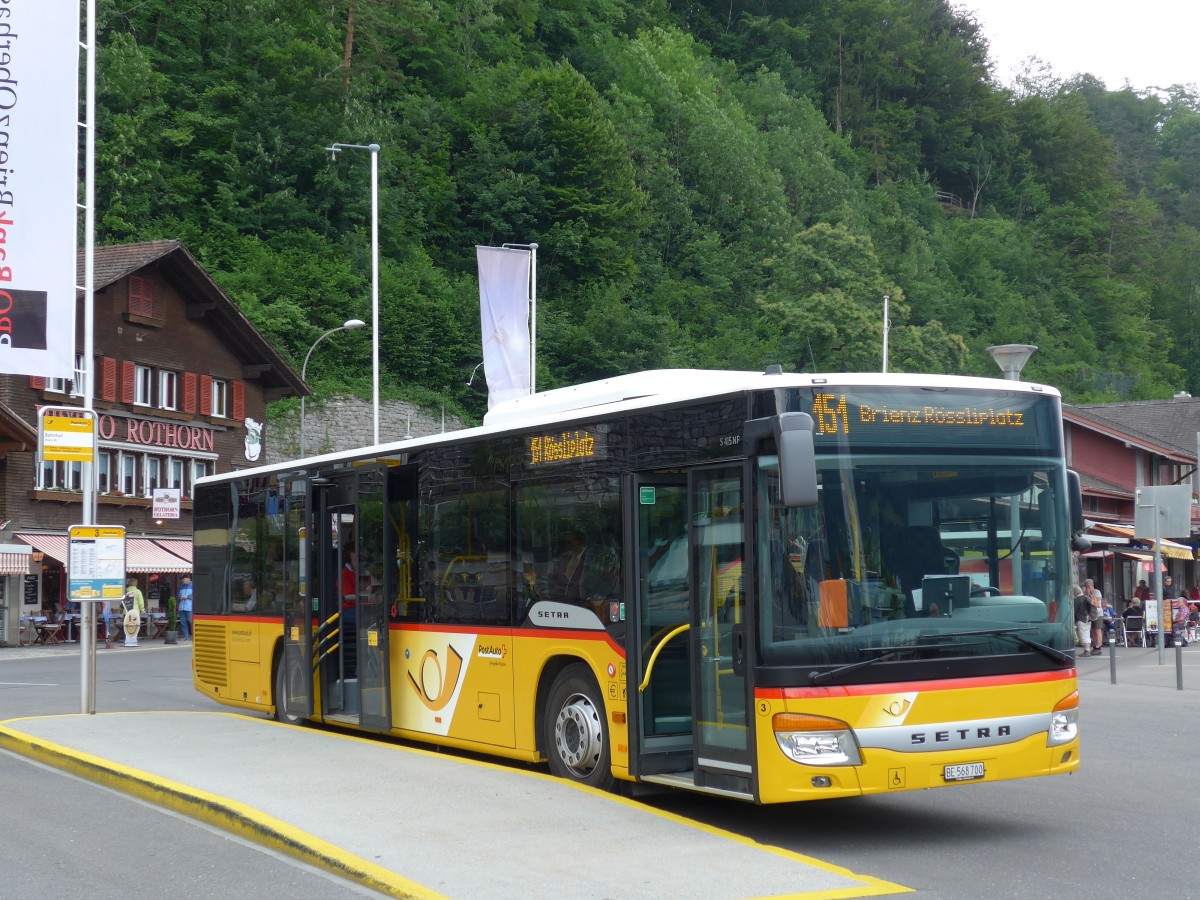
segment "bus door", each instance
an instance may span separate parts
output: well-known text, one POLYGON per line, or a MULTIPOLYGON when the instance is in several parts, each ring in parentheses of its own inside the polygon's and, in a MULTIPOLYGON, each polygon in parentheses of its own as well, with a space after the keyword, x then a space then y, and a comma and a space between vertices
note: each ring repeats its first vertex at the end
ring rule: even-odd
POLYGON ((328 478, 320 491, 314 518, 317 524, 313 581, 318 586, 313 601, 318 624, 314 645, 314 665, 319 673, 323 716, 328 720, 344 722, 383 732, 390 728, 387 607, 383 600, 384 484, 382 471, 367 470, 328 478))
POLYGON ((752 749, 745 674, 746 630, 742 569, 744 549, 741 466, 701 469, 687 474, 636 475, 632 486, 637 582, 629 651, 630 694, 636 697, 636 774, 648 781, 685 784, 746 795, 752 793, 752 749))
POLYGON ((692 693, 689 654, 690 613, 688 592, 689 570, 689 548, 686 477, 674 474, 648 474, 635 477, 632 487, 637 583, 628 650, 629 696, 638 698, 630 705, 637 718, 637 773, 643 776, 690 771, 692 767, 692 693))

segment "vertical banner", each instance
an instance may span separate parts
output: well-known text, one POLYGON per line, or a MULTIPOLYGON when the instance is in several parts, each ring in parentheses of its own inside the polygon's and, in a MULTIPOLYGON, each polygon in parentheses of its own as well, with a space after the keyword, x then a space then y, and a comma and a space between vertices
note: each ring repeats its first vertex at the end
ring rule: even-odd
POLYGON ((74 375, 76 273, 78 108, 80 6, 78 0, 1 0, 0 5, 0 133, 4 140, 0 155, 0 372, 70 379, 74 375))
POLYGON ((531 346, 529 324, 529 301, 531 254, 530 250, 477 246, 484 370, 489 391, 488 400, 489 408, 501 402, 530 394, 531 346))

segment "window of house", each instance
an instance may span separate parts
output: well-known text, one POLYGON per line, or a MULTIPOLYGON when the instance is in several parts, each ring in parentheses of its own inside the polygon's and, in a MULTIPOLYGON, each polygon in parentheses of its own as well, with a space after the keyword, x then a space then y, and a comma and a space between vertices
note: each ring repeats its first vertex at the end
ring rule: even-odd
POLYGON ((146 317, 154 317, 154 284, 150 279, 134 275, 128 278, 128 314, 146 317))
POLYGON ((56 489, 76 491, 82 491, 82 463, 78 462, 52 461, 44 461, 38 472, 38 482, 37 487, 44 490, 49 489, 56 489))
POLYGON ((161 370, 159 374, 159 405, 161 409, 174 410, 179 409, 179 399, 178 395, 179 375, 175 371, 161 370))
POLYGON ((99 492, 103 493, 111 490, 110 486, 112 482, 112 453, 108 451, 100 451, 97 455, 97 488, 99 492))
POLYGON ((120 460, 120 477, 119 488, 126 496, 136 496, 137 481, 136 478, 136 456, 132 454, 122 454, 120 460))
POLYGON ((193 487, 196 480, 211 474, 211 462, 200 460, 192 460, 192 481, 193 487))
POLYGON ((150 406, 152 402, 153 370, 147 366, 135 365, 135 381, 134 404, 150 406))
POLYGON ((144 457, 143 467, 145 488, 143 496, 150 496, 154 490, 160 486, 163 460, 157 457, 151 456, 144 457))
POLYGON ((74 397, 80 397, 84 396, 84 392, 86 376, 83 354, 77 354, 75 361, 74 374, 70 394, 74 397))
POLYGON ((166 486, 175 489, 184 490, 184 461, 179 459, 171 458, 168 461, 168 476, 166 486))
POLYGON ((221 380, 213 379, 212 384, 211 403, 211 415, 215 416, 228 417, 228 382, 221 380))

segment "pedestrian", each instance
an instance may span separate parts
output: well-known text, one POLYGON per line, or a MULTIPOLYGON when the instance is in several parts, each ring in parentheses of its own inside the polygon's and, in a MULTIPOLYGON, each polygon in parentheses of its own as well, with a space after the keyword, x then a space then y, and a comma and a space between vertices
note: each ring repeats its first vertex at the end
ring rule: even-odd
POLYGON ((1091 643, 1090 603, 1077 583, 1073 587, 1074 603, 1074 619, 1078 641, 1081 647, 1080 655, 1088 655, 1091 643))
POLYGON ((185 641, 190 639, 192 633, 193 603, 193 589, 190 574, 182 575, 181 584, 177 593, 177 610, 181 635, 181 639, 185 641))
POLYGON ((1093 579, 1086 579, 1084 583, 1083 592, 1089 604, 1089 618, 1091 629, 1091 646, 1090 655, 1096 656, 1101 655, 1103 642, 1103 615, 1102 610, 1103 594, 1096 588, 1093 579))

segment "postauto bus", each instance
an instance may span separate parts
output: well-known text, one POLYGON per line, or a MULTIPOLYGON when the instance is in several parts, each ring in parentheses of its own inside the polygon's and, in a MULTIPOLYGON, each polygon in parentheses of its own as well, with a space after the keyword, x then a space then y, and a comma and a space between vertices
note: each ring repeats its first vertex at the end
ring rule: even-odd
POLYGON ((648 782, 765 803, 882 793, 1070 772, 1078 767, 1077 690, 1070 598, 1072 541, 1082 527, 1078 480, 1064 465, 1060 396, 1044 385, 988 379, 913 375, 828 375, 670 370, 640 373, 519 398, 493 408, 480 427, 204 478, 195 486, 195 687, 232 707, 547 764, 560 777, 604 789, 620 782, 648 782))

